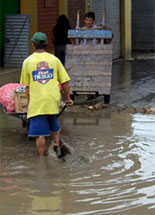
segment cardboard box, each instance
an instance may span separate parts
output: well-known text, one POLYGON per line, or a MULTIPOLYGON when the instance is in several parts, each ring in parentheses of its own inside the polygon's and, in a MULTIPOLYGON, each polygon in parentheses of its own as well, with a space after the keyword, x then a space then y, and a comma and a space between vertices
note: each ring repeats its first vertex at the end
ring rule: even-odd
POLYGON ((15 109, 17 113, 23 113, 27 112, 28 108, 28 102, 26 97, 26 93, 24 92, 18 92, 14 91, 14 97, 15 105, 15 109))

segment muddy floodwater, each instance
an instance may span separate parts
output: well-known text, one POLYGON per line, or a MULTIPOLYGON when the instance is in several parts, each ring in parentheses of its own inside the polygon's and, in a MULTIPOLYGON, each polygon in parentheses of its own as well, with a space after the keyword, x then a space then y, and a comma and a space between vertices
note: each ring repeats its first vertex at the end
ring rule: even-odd
MULTIPOLYGON (((144 110, 148 108, 155 108, 155 60, 140 61, 122 62, 113 65, 112 91, 110 108, 93 111, 88 111, 88 105, 77 104, 77 99, 75 99, 75 104, 71 110, 65 110, 64 114, 60 116, 59 121, 61 126, 62 140, 69 145, 72 153, 65 161, 58 159, 50 146, 48 156, 40 158, 37 154, 34 140, 28 141, 26 131, 21 124, 21 120, 7 115, 0 107, 0 215, 110 215, 155 215, 155 114, 146 114, 144 110)), ((4 82, 11 82, 13 80, 8 74, 2 78, 8 78, 4 82)), ((103 98, 99 97, 97 102, 103 102, 103 98)))
POLYGON ((0 215, 105 215, 109 214, 118 215, 155 215, 155 115, 122 113, 113 113, 106 110, 100 110, 95 112, 83 111, 67 111, 59 119, 62 130, 62 137, 63 141, 70 145, 73 154, 64 161, 58 159, 51 154, 45 157, 41 158, 37 155, 35 145, 33 140, 27 141, 26 131, 22 128, 20 120, 6 114, 0 109, 0 128, 1 132, 0 151, 0 215))

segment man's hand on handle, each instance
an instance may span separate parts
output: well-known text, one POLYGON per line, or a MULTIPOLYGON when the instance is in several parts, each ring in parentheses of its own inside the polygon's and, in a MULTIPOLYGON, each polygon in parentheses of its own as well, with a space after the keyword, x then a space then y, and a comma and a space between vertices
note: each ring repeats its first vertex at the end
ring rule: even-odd
POLYGON ((65 103, 67 107, 71 107, 73 104, 74 103, 72 99, 67 99, 65 102, 65 103))
POLYGON ((66 82, 62 84, 61 85, 66 97, 66 102, 65 103, 67 107, 71 107, 73 105, 73 101, 70 97, 70 92, 68 82, 66 82))

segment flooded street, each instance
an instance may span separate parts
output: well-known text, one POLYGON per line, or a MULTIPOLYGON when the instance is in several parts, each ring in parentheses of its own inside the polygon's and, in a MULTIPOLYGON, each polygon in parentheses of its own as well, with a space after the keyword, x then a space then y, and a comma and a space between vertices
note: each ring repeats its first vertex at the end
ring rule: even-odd
POLYGON ((25 131, 21 128, 20 121, 7 116, 1 112, 1 147, 0 180, 0 215, 52 215, 50 214, 58 215, 97 215, 110 214, 129 215, 133 214, 152 215, 155 213, 155 208, 154 204, 155 200, 155 158, 154 160, 155 152, 155 119, 154 115, 149 115, 137 114, 133 115, 129 114, 119 114, 100 111, 96 113, 74 113, 68 112, 61 117, 60 122, 62 129, 62 139, 72 147, 72 155, 63 162, 49 155, 46 157, 40 158, 36 153, 35 142, 27 140, 25 131))
MULTIPOLYGON (((29 141, 26 134, 26 130, 22 128, 21 120, 15 118, 4 113, 0 107, 0 209, 0 215, 109 215, 155 215, 155 115, 138 113, 111 111, 109 108, 96 111, 88 111, 86 106, 79 106, 75 105, 71 110, 67 110, 59 119, 62 131, 62 137, 63 141, 70 145, 72 153, 65 161, 59 160, 51 154, 49 149, 49 155, 41 158, 37 154, 34 140, 29 141)), ((122 63, 116 65, 115 76, 113 80, 112 104, 127 105, 135 105, 135 107, 153 107, 155 99, 153 93, 155 92, 154 87, 151 83, 155 80, 153 67, 154 63, 151 61, 146 64, 141 63, 141 70, 137 65, 139 63, 127 63, 125 69, 122 63), (137 89, 139 93, 135 93, 137 89), (151 69, 145 70, 150 67, 151 69)))

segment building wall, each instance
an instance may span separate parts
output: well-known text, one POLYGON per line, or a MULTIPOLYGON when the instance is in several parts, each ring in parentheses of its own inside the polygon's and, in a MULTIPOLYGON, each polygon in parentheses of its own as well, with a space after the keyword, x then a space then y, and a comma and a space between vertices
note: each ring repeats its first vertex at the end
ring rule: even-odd
POLYGON ((120 13, 120 0, 111 0, 107 1, 101 0, 92 0, 92 9, 95 13, 96 19, 96 23, 98 24, 102 23, 103 13, 105 10, 106 12, 106 24, 112 29, 114 37, 112 41, 112 42, 114 45, 114 58, 119 58, 120 56, 120 18, 121 20, 120 13))
POLYGON ((48 1, 42 0, 38 0, 38 30, 39 32, 43 32, 47 34, 48 38, 48 51, 51 52, 52 52, 53 48, 53 44, 52 39, 53 36, 52 31, 53 27, 56 23, 58 16, 59 9, 58 6, 58 1, 56 0, 48 1), (49 4, 45 5, 46 1, 49 4))
POLYGON ((132 3, 132 39, 133 49, 136 50, 155 50, 155 0, 133 0, 132 3))
POLYGON ((79 9, 80 13, 80 27, 84 26, 84 17, 86 9, 85 6, 85 0, 79 1, 81 0, 68 0, 68 16, 70 23, 71 27, 74 28, 75 28, 76 24, 77 12, 79 9))
POLYGON ((18 14, 19 12, 19 1, 17 0, 11 1, 13 0, 0 0, 0 65, 3 65, 4 51, 4 46, 5 30, 5 24, 4 26, 5 20, 5 15, 8 14, 18 14))
POLYGON ((30 27, 29 42, 29 46, 30 48, 29 53, 30 55, 33 51, 32 45, 31 44, 31 40, 30 40, 32 37, 34 33, 38 31, 38 24, 37 7, 38 9, 37 4, 37 0, 33 0, 29 1, 25 0, 20 0, 20 13, 22 14, 26 14, 24 15, 29 14, 30 16, 30 27))
POLYGON ((68 18, 68 0, 64 0, 62 1, 58 1, 59 7, 59 15, 66 15, 68 18))

